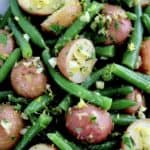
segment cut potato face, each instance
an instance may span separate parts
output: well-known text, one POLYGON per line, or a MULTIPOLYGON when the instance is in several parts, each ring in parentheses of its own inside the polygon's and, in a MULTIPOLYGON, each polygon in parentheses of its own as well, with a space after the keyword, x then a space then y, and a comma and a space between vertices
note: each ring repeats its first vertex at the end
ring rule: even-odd
POLYGON ((150 119, 141 119, 143 120, 139 120, 135 122, 129 126, 126 132, 127 137, 128 137, 132 140, 132 144, 133 143, 131 147, 128 144, 124 142, 123 145, 123 150, 129 150, 130 147, 130 150, 132 146, 132 149, 137 150, 149 150, 150 146, 150 119))
POLYGON ((23 10, 30 14, 37 15, 47 15, 51 14, 58 9, 64 5, 64 1, 66 0, 18 0, 18 3, 23 10))
POLYGON ((75 40, 66 45, 61 51, 58 56, 57 63, 59 68, 63 75, 73 82, 78 83, 80 83, 84 81, 90 74, 96 61, 95 54, 95 49, 91 41, 83 38, 81 39, 75 40))
POLYGON ((45 31, 52 31, 52 24, 53 26, 55 25, 64 26, 62 27, 67 27, 72 24, 75 19, 80 15, 82 10, 81 5, 79 1, 80 0, 74 0, 70 1, 66 0, 66 4, 60 9, 48 17, 41 25, 42 29, 45 31))
POLYGON ((28 150, 58 150, 53 146, 52 146, 45 144, 38 144, 33 146, 28 150))

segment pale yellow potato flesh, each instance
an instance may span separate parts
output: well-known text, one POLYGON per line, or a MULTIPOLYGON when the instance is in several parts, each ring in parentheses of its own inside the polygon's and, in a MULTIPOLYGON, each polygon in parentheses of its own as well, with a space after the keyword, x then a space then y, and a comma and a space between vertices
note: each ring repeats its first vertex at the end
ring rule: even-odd
POLYGON ((62 8, 55 12, 46 19, 41 25, 41 26, 43 30, 48 32, 51 31, 50 26, 53 25, 59 25, 65 27, 67 27, 71 25, 77 17, 81 14, 82 10, 81 4, 80 4, 79 0, 74 0, 70 1, 66 0, 66 4, 62 8))
POLYGON ((66 0, 18 0, 18 3, 21 8, 26 12, 33 15, 38 15, 40 16, 47 15, 51 14, 64 5, 64 1, 66 0))

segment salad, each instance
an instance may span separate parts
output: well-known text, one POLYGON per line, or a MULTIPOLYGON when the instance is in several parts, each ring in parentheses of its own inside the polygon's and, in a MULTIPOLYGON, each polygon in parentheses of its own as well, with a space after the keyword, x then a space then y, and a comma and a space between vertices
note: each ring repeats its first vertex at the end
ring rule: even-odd
POLYGON ((100 150, 150 150, 150 108, 149 104, 150 84, 150 0, 10 0, 10 5, 6 13, 0 17, 0 150, 100 150))

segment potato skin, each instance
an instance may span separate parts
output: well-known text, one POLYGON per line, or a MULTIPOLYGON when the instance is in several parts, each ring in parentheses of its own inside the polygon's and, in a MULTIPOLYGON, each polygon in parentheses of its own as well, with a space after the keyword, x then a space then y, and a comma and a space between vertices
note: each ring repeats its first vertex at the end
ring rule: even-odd
POLYGON ((79 1, 80 0, 71 0, 73 1, 66 2, 66 5, 57 11, 55 12, 46 19, 41 25, 41 26, 44 32, 45 31, 49 32, 51 31, 50 28, 51 25, 59 25, 63 27, 67 27, 71 25, 77 17, 81 14, 82 10, 81 5, 79 1))
POLYGON ((113 126, 111 118, 108 112, 102 109, 90 104, 85 104, 87 105, 81 108, 80 108, 77 106, 70 108, 66 116, 66 126, 69 132, 73 135, 79 140, 90 143, 98 143, 104 141, 108 136, 111 132, 113 128, 113 126))
POLYGON ((131 114, 133 115, 137 113, 137 112, 140 108, 141 106, 145 106, 142 94, 139 90, 135 89, 134 90, 134 91, 126 96, 126 98, 134 101, 138 103, 137 104, 136 106, 133 106, 129 108, 124 110, 126 113, 131 114))
POLYGON ((108 45, 113 44, 119 44, 117 45, 124 43, 127 38, 128 38, 130 33, 132 29, 132 25, 130 20, 128 19, 127 19, 125 11, 120 7, 118 6, 107 4, 106 3, 102 12, 102 15, 103 13, 105 17, 107 16, 108 18, 108 15, 111 19, 110 25, 106 28, 106 41, 105 39, 104 44, 108 45))
POLYGON ((89 67, 88 64, 89 66, 89 62, 87 60, 85 64, 83 62, 82 66, 87 65, 88 70, 86 75, 80 74, 79 76, 79 73, 75 73, 78 75, 76 77, 72 77, 76 74, 70 75, 70 71, 69 64, 73 57, 74 53, 78 48, 77 47, 82 44, 82 46, 84 45, 88 46, 88 50, 90 50, 89 54, 90 53, 94 53, 92 54, 95 55, 95 49, 92 43, 88 40, 84 38, 82 38, 80 39, 74 40, 69 43, 67 43, 63 49, 62 49, 58 55, 57 60, 58 67, 61 72, 66 78, 75 83, 82 83, 90 74, 96 61, 96 58, 91 58, 93 59, 89 58, 93 61, 92 62, 89 67))
POLYGON ((46 84, 47 80, 46 77, 43 72, 37 72, 37 70, 36 66, 32 65, 30 66, 26 66, 25 63, 27 63, 31 62, 33 58, 32 58, 28 60, 24 60, 20 62, 12 69, 11 76, 11 83, 13 88, 16 92, 17 94, 22 96, 26 98, 30 98, 32 99, 37 97, 43 94, 43 93, 46 89, 46 84))
POLYGON ((4 43, 0 43, 0 54, 6 56, 8 56, 13 50, 15 46, 14 40, 12 36, 8 31, 4 30, 0 30, 0 36, 4 34, 5 36, 6 34, 7 41, 6 39, 6 44, 4 43))
POLYGON ((20 134, 21 129, 23 129, 23 121, 20 114, 16 111, 14 110, 13 106, 9 105, 0 105, 0 150, 11 150, 12 148, 16 143, 19 140, 20 134), (11 124, 9 129, 8 131, 6 130, 5 129, 2 125, 2 121, 6 121, 11 124))
POLYGON ((140 55, 141 57, 142 63, 140 67, 140 71, 141 71, 147 74, 150 74, 150 39, 146 39, 148 40, 144 40, 141 47, 140 51, 140 55))

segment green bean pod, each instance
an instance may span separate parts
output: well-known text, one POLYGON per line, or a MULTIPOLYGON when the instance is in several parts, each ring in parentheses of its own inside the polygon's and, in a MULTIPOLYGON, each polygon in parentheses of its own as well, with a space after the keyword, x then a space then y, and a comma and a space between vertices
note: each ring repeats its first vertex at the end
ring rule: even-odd
POLYGON ((53 99, 53 97, 48 95, 43 95, 41 96, 40 96, 34 100, 29 103, 29 104, 25 109, 24 111, 25 115, 29 116, 29 117, 33 116, 31 115, 40 111, 46 107, 53 99))
POLYGON ((10 3, 10 5, 12 13, 16 19, 17 22, 23 31, 29 35, 33 43, 41 48, 47 48, 47 47, 42 36, 38 30, 37 31, 36 27, 31 24, 25 17, 21 11, 18 5, 17 0, 11 0, 10 3))
POLYGON ((8 23, 16 39, 17 43, 20 47, 22 54, 23 58, 28 58, 32 57, 32 49, 29 43, 30 42, 27 42, 24 38, 22 34, 19 30, 15 24, 12 19, 9 19, 8 23))
POLYGON ((128 11, 127 10, 126 14, 128 18, 129 19, 133 21, 135 21, 137 18, 136 14, 128 11))
POLYGON ((149 34, 150 32, 150 16, 147 14, 143 14, 142 19, 144 25, 148 32, 149 34))
POLYGON ((68 141, 61 136, 56 132, 57 133, 48 133, 47 135, 50 140, 61 150, 75 150, 69 145, 68 141))
POLYGON ((56 83, 63 89, 71 94, 83 99, 87 100, 89 102, 99 106, 105 109, 109 109, 111 107, 112 99, 107 97, 105 97, 99 94, 100 93, 92 92, 77 84, 73 83, 69 81, 63 77, 50 66, 48 61, 50 58, 49 52, 50 51, 46 50, 44 52, 43 50, 42 57, 44 62, 47 67, 50 74, 56 83))
POLYGON ((2 18, 2 19, 0 23, 0 29, 4 28, 5 26, 6 25, 7 25, 8 18, 11 16, 11 12, 10 8, 8 8, 5 14, 2 18))
POLYGON ((0 101, 2 101, 6 99, 7 99, 7 98, 9 94, 13 94, 13 91, 0 91, 0 101))
POLYGON ((126 99, 120 99, 122 100, 117 100, 113 102, 112 103, 111 110, 122 110, 136 105, 137 103, 134 101, 126 99))
POLYGON ((138 119, 134 116, 123 114, 114 114, 112 115, 111 115, 113 122, 115 125, 124 126, 126 126, 132 123, 138 119))
POLYGON ((135 6, 135 13, 137 16, 137 18, 134 23, 134 31, 133 29, 132 34, 129 40, 127 49, 123 56, 122 64, 126 65, 127 66, 132 69, 135 69, 136 68, 136 64, 139 53, 139 51, 141 46, 143 34, 143 29, 141 19, 142 13, 142 9, 139 1, 135 6))
POLYGON ((52 117, 45 114, 41 114, 39 118, 37 120, 35 124, 29 128, 28 128, 26 132, 23 136, 22 138, 17 145, 14 150, 21 150, 25 149, 25 147, 30 141, 31 143, 31 141, 34 137, 48 126, 52 120, 52 117))
POLYGON ((5 62, 0 69, 0 83, 1 83, 6 79, 9 74, 11 70, 15 64, 19 59, 21 57, 21 53, 20 48, 19 50, 18 48, 14 50, 9 56, 5 62))

